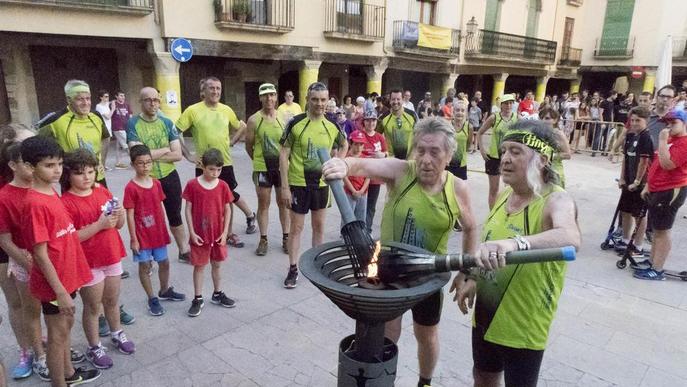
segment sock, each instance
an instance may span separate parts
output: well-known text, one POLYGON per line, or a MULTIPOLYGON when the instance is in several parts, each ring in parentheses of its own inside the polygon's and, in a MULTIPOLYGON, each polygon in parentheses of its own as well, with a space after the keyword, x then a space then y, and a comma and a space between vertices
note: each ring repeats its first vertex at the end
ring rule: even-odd
POLYGON ((202 295, 195 295, 195 299, 201 300, 203 299, 202 295))
POLYGON ((223 292, 221 291, 214 291, 213 294, 213 296, 218 296, 223 292))
POLYGON ((260 238, 262 240, 267 240, 267 235, 261 235, 260 238))
POLYGON ((431 386, 431 378, 429 378, 419 377, 418 386, 418 387, 431 386))
POLYGON ((290 269, 288 270, 293 271, 297 271, 298 269, 297 270, 297 265, 293 264, 291 266, 290 264, 290 269))
POLYGON ((120 330, 111 333, 112 338, 118 338, 120 334, 121 334, 123 330, 120 329, 120 330))
POLYGON ((289 235, 289 233, 283 233, 283 239, 288 239, 289 235))

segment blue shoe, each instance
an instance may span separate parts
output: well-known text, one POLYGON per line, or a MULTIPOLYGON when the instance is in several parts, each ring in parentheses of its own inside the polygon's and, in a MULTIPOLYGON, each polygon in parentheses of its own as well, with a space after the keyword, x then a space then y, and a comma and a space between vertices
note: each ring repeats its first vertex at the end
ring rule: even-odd
POLYGON ((641 261, 639 261, 635 264, 631 264, 630 267, 636 271, 644 271, 651 268, 652 264, 652 263, 649 259, 645 259, 641 261))
POLYGON ((615 244, 614 249, 617 253, 624 253, 627 248, 627 243, 621 240, 615 244))
POLYGON ((16 380, 27 378, 32 375, 33 369, 32 367, 33 363, 33 358, 32 354, 28 351, 20 350, 20 356, 18 364, 13 368, 12 373, 12 378, 16 380))
POLYGON ((151 315, 155 316, 159 316, 165 313, 164 309, 161 305, 158 298, 157 297, 153 297, 148 300, 148 309, 151 315))
POLYGON ((130 325, 134 323, 136 318, 132 315, 128 313, 123 309, 123 305, 120 305, 119 311, 120 313, 120 323, 124 325, 130 325))
POLYGON ((109 335, 110 335, 110 331, 109 324, 108 324, 104 315, 100 315, 98 319, 99 327, 99 336, 101 337, 105 337, 109 335))
POLYGON ((170 286, 165 292, 160 291, 158 294, 158 298, 161 300, 182 301, 186 300, 185 299, 185 295, 181 293, 175 292, 173 287, 170 286))
POLYGON ((636 278, 644 280, 648 280, 661 281, 665 280, 665 275, 664 277, 663 271, 658 271, 652 268, 648 268, 650 269, 637 271, 632 275, 636 278))

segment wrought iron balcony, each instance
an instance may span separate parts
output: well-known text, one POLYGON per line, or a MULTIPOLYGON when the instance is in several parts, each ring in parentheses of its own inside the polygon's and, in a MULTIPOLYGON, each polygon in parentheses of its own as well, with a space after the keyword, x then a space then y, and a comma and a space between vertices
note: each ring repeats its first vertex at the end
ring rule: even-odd
POLYGON ((215 24, 218 28, 240 30, 264 31, 278 33, 284 33, 294 30, 295 10, 294 0, 214 0, 215 20, 215 24))
POLYGON ((554 64, 557 45, 556 41, 550 41, 518 35, 510 34, 487 30, 480 30, 475 34, 469 35, 466 40, 466 49, 465 56, 469 58, 479 58, 494 59, 516 61, 540 64, 554 64))
POLYGON ((419 44, 420 24, 412 21, 394 21, 393 26, 393 40, 392 44, 395 51, 399 52, 424 55, 433 56, 453 57, 458 56, 460 44, 460 30, 450 29, 451 37, 451 45, 447 48, 437 48, 427 47, 419 44))
POLYGON ((324 34, 326 37, 373 42, 383 40, 385 33, 385 16, 386 10, 384 6, 364 3, 364 0, 326 0, 325 7, 325 27, 324 34))
POLYGON ((24 4, 34 6, 40 6, 53 7, 68 8, 91 11, 103 11, 142 15, 150 14, 154 9, 153 0, 0 0, 0 3, 17 4, 24 4))
POLYGON ((673 60, 678 61, 687 61, 687 37, 673 37, 673 60))
POLYGON ((633 57, 634 52, 635 38, 622 37, 620 38, 604 38, 596 40, 596 47, 593 55, 598 59, 628 59, 633 57))
POLYGON ((561 56, 559 61, 559 65, 564 66, 568 66, 572 67, 579 66, 581 62, 582 49, 574 48, 567 46, 562 47, 561 56))

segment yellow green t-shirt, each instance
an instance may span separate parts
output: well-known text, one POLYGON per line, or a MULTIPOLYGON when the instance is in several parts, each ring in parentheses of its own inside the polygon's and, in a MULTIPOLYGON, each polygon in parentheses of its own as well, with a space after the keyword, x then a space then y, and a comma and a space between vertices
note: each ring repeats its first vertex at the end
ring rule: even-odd
POLYGON ((52 136, 64 151, 69 152, 81 148, 85 148, 95 154, 99 164, 97 170, 97 180, 101 180, 105 178, 104 169, 101 160, 101 155, 102 141, 110 136, 108 131, 102 118, 98 113, 92 112, 83 118, 77 117, 68 107, 63 110, 52 115, 43 121, 39 130, 39 134, 52 136))
POLYGON ((510 119, 506 120, 499 111, 495 115, 495 120, 492 129, 492 134, 490 146, 488 152, 488 156, 494 159, 500 159, 500 148, 501 142, 506 133, 511 125, 517 122, 517 114, 513 112, 511 115, 510 119))
POLYGON ((210 148, 216 148, 222 153, 224 160, 224 165, 229 166, 233 164, 231 156, 230 133, 230 127, 235 129, 239 128, 240 123, 235 113, 229 106, 219 103, 214 107, 208 106, 202 101, 188 107, 182 114, 176 123, 176 127, 182 132, 191 129, 191 131, 197 154, 199 159, 206 150, 210 148))
POLYGON ((450 166, 455 167, 463 167, 467 165, 467 159, 468 137, 468 127, 469 123, 465 121, 460 129, 456 130, 455 137, 456 142, 457 146, 455 151, 450 162, 450 166))
POLYGON ((294 102, 290 106, 285 103, 281 104, 277 109, 278 115, 282 121, 282 122, 287 123, 294 117, 302 113, 302 109, 300 105, 294 102))
POLYGON ((384 134, 390 155, 399 159, 407 160, 414 128, 417 121, 417 117, 413 111, 405 108, 399 117, 390 112, 381 116, 378 121, 377 127, 377 131, 384 134))
MULTIPOLYGON (((179 135, 171 120, 165 117, 156 116, 155 121, 147 121, 140 116, 132 116, 127 123, 127 142, 138 142, 142 143, 152 150, 168 147, 172 141, 178 140, 179 135)), ((153 162, 153 167, 150 174, 157 179, 161 179, 167 176, 175 170, 175 166, 173 162, 157 160, 153 162)))
POLYGON ((326 183, 322 177, 321 168, 322 164, 317 153, 318 149, 323 148, 330 151, 334 148, 339 148, 345 143, 346 139, 345 135, 334 122, 330 121, 324 117, 312 121, 306 114, 300 114, 292 119, 287 126, 280 141, 281 145, 290 148, 288 175, 289 185, 301 187, 325 187, 326 183))
POLYGON ((263 115, 260 110, 253 116, 256 120, 255 138, 253 150, 253 169, 255 172, 278 171, 279 167, 279 157, 280 147, 279 143, 284 131, 284 124, 278 116, 273 121, 263 115))

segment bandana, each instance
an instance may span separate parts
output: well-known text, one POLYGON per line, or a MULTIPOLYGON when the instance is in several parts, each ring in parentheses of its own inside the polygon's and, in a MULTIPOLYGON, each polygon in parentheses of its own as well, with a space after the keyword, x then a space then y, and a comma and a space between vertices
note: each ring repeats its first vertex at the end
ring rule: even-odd
POLYGON ((525 145, 548 158, 549 162, 551 162, 555 151, 554 147, 544 140, 540 138, 533 133, 528 131, 516 130, 507 132, 502 141, 508 141, 517 142, 525 145))
POLYGON ((85 85, 74 85, 66 91, 66 96, 71 99, 78 95, 80 93, 89 93, 90 95, 90 90, 89 86, 85 85))

